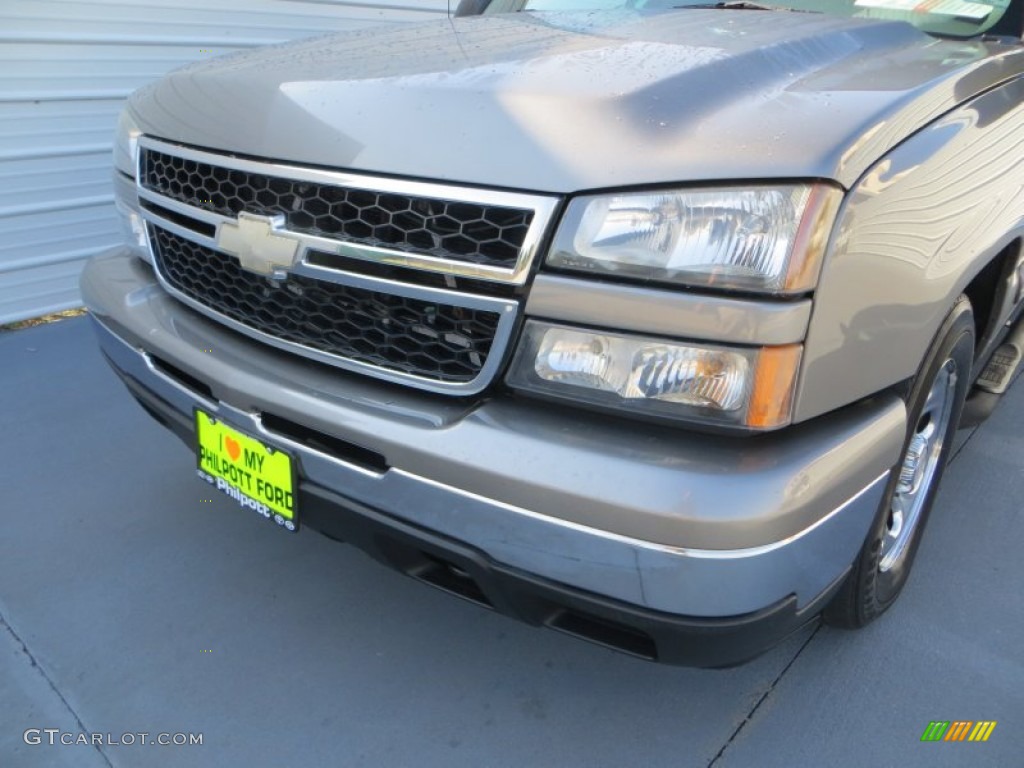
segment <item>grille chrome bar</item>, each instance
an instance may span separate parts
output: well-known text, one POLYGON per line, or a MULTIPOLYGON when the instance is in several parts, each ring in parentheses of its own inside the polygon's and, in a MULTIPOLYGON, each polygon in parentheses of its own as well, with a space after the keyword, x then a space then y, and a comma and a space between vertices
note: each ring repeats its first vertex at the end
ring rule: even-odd
POLYGON ((508 267, 391 248, 338 237, 330 237, 286 226, 282 231, 298 240, 300 264, 310 251, 318 251, 385 265, 408 268, 453 276, 522 286, 526 281, 542 240, 560 201, 555 197, 368 176, 229 156, 169 143, 149 137, 140 137, 136 181, 139 198, 217 228, 236 219, 201 206, 189 204, 148 188, 144 183, 143 164, 148 150, 217 168, 243 172, 276 179, 323 185, 330 188, 368 191, 408 197, 412 200, 445 201, 506 209, 518 209, 531 212, 530 223, 519 247, 516 261, 508 267))

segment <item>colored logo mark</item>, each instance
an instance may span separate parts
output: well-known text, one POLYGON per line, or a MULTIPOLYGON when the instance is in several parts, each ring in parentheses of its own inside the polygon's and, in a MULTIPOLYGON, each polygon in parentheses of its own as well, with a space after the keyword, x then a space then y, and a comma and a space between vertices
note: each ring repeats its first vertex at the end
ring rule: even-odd
POLYGON ((988 741, 998 721, 931 721, 926 728, 920 740, 925 741, 988 741))

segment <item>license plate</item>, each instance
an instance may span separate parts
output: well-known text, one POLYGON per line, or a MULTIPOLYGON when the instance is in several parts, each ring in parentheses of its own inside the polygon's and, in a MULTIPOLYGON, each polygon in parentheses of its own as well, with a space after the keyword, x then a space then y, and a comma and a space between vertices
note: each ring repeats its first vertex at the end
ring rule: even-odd
POLYGON ((196 408, 195 418, 197 449, 197 473, 202 478, 237 502, 241 507, 251 509, 289 531, 298 530, 298 522, 294 460, 290 455, 237 430, 196 408))

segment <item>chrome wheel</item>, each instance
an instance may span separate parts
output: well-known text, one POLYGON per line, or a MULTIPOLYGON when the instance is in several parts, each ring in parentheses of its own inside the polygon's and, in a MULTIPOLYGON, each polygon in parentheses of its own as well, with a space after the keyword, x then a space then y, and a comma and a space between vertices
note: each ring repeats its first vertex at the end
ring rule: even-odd
POLYGON ((899 476, 890 507, 887 524, 882 540, 878 569, 883 572, 889 571, 903 559, 935 480, 945 438, 948 432, 954 405, 957 380, 957 367, 954 360, 948 358, 936 374, 914 432, 910 438, 901 464, 899 476))
POLYGON ((966 296, 959 296, 937 333, 905 395, 906 431, 904 448, 890 472, 885 493, 851 570, 824 611, 824 619, 831 626, 850 628, 863 627, 875 620, 893 605, 908 581, 951 449, 951 444, 969 385, 969 373, 973 364, 975 323, 970 303, 966 296))

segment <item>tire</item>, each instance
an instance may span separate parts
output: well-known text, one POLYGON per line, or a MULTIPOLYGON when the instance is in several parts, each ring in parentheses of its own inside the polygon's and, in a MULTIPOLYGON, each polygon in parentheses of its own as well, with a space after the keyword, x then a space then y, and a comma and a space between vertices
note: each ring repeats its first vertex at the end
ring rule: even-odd
POLYGON ((823 620, 828 625, 850 629, 863 627, 885 612, 896 600, 907 581, 950 451, 967 393, 974 352, 975 334, 972 308, 966 296, 961 296, 939 330, 910 389, 907 399, 908 429, 900 459, 892 469, 880 508, 851 572, 823 612, 823 620))

